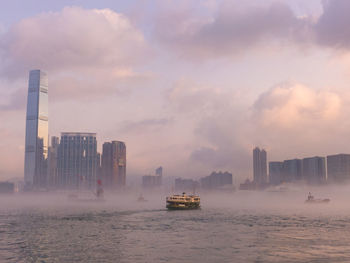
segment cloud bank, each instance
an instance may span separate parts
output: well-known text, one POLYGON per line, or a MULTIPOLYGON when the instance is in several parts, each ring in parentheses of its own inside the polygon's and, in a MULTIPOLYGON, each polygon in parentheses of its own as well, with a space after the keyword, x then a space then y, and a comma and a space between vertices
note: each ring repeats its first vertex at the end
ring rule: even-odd
MULTIPOLYGON (((8 159, 0 164, 4 172, 14 172, 22 161, 24 135, 25 103, 28 69, 41 68, 49 73, 50 99, 56 110, 52 115, 61 121, 56 125, 55 136, 63 129, 93 129, 96 122, 100 132, 105 130, 109 140, 126 138, 132 173, 140 174, 147 168, 162 164, 170 174, 180 176, 206 175, 214 169, 231 171, 243 177, 250 175, 251 163, 251 149, 256 145, 266 147, 272 159, 331 153, 350 151, 343 143, 350 128, 348 120, 350 98, 344 90, 334 90, 330 87, 318 87, 312 83, 315 78, 322 79, 328 76, 310 76, 310 83, 305 84, 290 72, 295 82, 285 82, 288 77, 280 79, 270 75, 271 83, 262 85, 260 79, 250 72, 250 66, 269 64, 271 60, 261 61, 254 55, 269 50, 280 52, 297 48, 296 56, 305 56, 300 50, 321 50, 322 54, 347 53, 350 47, 349 18, 347 12, 350 8, 349 1, 344 0, 323 1, 323 13, 317 16, 297 14, 288 1, 248 1, 248 5, 240 1, 212 1, 196 5, 198 1, 167 1, 150 13, 147 25, 135 25, 128 16, 109 9, 85 9, 81 7, 65 7, 61 11, 43 13, 19 21, 0 33, 0 121, 4 124, 0 132, 5 135, 12 134, 12 139, 2 143, 1 156, 5 156, 12 144, 17 145, 11 152, 11 166, 7 165, 8 159), (241 66, 235 57, 243 55, 249 57, 251 65, 245 65, 246 72, 243 77, 237 69, 241 66), (246 90, 244 78, 250 78, 256 87, 249 90, 251 96, 245 95, 246 90), (219 74, 223 71, 232 72, 231 76, 219 74), (84 116, 77 118, 71 111, 84 116)), ((283 65, 276 65, 276 72, 289 63, 288 56, 283 65)))
POLYGON ((349 103, 350 97, 346 96, 324 89, 315 89, 299 83, 287 82, 275 86, 260 94, 251 105, 242 106, 238 103, 242 98, 235 93, 217 92, 213 95, 213 89, 199 88, 193 89, 193 82, 188 89, 181 88, 182 92, 180 97, 178 85, 173 88, 178 97, 169 97, 171 104, 178 108, 179 103, 185 102, 187 106, 191 100, 195 103, 195 107, 185 109, 186 116, 192 120, 196 142, 190 154, 190 160, 208 169, 223 169, 235 171, 236 175, 249 177, 251 169, 251 151, 256 144, 265 148, 272 154, 271 158, 275 159, 278 154, 283 158, 303 157, 321 154, 329 154, 337 150, 342 143, 344 136, 350 128, 350 124, 346 120, 350 110, 346 105, 349 103), (196 103, 195 97, 201 102, 203 97, 208 99, 207 103, 196 103), (208 107, 208 103, 215 103, 217 107, 208 107))
POLYGON ((209 10, 209 15, 204 11, 205 15, 194 15, 193 7, 178 7, 174 6, 174 10, 167 9, 165 14, 159 15, 155 30, 155 35, 160 42, 176 51, 183 58, 202 60, 221 58, 229 58, 248 53, 251 49, 268 48, 276 49, 276 47, 294 46, 305 48, 311 45, 349 50, 350 40, 350 31, 346 29, 350 19, 347 13, 350 7, 349 1, 345 0, 322 1, 323 7, 323 13, 318 17, 311 15, 297 15, 286 1, 279 1, 255 4, 254 1, 249 1, 245 4, 241 4, 237 1, 223 1, 217 2, 218 8, 214 10, 209 10))
POLYGON ((143 51, 145 47, 145 41, 141 32, 132 26, 128 18, 109 9, 104 9, 100 10, 96 9, 89 10, 78 7, 66 7, 61 12, 53 13, 44 13, 30 18, 24 19, 11 27, 8 32, 1 37, 0 46, 3 55, 2 74, 11 75, 21 75, 29 69, 37 67, 39 65, 49 71, 73 70, 77 68, 113 68, 124 67, 131 65, 141 57, 143 57, 143 51))
POLYGON ((134 26, 126 16, 108 9, 86 9, 79 7, 65 7, 62 11, 44 13, 24 19, 13 25, 6 32, 0 36, 0 76, 9 80, 26 79, 29 70, 39 68, 45 71, 49 72, 50 92, 55 98, 72 99, 79 99, 94 96, 105 96, 109 93, 115 92, 122 94, 150 78, 146 73, 135 71, 135 67, 145 60, 150 50, 141 31, 134 26))

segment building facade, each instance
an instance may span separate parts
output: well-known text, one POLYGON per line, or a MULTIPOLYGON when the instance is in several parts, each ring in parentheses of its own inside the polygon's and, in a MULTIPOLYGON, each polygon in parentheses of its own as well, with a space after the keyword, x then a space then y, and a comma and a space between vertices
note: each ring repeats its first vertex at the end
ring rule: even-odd
POLYGON ((326 167, 325 158, 316 156, 317 157, 304 158, 302 161, 302 174, 303 178, 307 183, 312 184, 322 184, 326 182, 326 167))
POLYGON ((71 189, 79 189, 83 188, 90 189, 95 189, 97 178, 96 174, 97 170, 97 148, 96 133, 65 133, 61 133, 60 145, 58 151, 58 185, 60 188, 71 189))
POLYGON ((162 183, 162 176, 160 175, 145 175, 143 176, 142 177, 142 184, 143 188, 156 188, 161 187, 162 183))
POLYGON ((40 70, 32 70, 29 74, 29 79, 27 103, 26 120, 25 147, 25 155, 24 174, 25 188, 29 190, 35 188, 45 188, 47 185, 47 168, 48 146, 48 81, 47 74, 40 70))
POLYGON ((283 163, 283 182, 296 182, 294 181, 302 180, 302 160, 300 159, 292 159, 290 160, 285 160, 283 163))
POLYGON ((10 182, 0 182, 0 194, 11 194, 15 192, 15 184, 10 182))
POLYGON ((284 179, 283 176, 283 162, 269 162, 269 183, 273 185, 278 185, 282 183, 284 179))
POLYGON ((105 142, 103 145, 101 163, 101 169, 102 181, 103 185, 107 188, 113 189, 127 185, 126 184, 126 146, 124 142, 118 141, 114 141, 110 142, 105 142))
POLYGON ((160 167, 159 167, 155 170, 155 174, 158 176, 162 176, 163 174, 163 169, 161 165, 160 167))
POLYGON ((267 183, 267 154, 265 150, 264 149, 260 150, 257 146, 253 151, 253 170, 254 182, 259 185, 263 185, 267 183))
POLYGON ((228 172, 213 172, 208 176, 204 177, 200 179, 200 184, 202 189, 209 190, 219 189, 225 187, 232 187, 233 182, 232 178, 232 174, 228 172))
POLYGON ((199 182, 192 179, 175 178, 175 191, 178 192, 195 192, 199 187, 199 182))
POLYGON ((58 185, 58 154, 59 142, 59 138, 55 136, 51 137, 51 144, 48 149, 48 184, 49 188, 56 188, 58 185))
POLYGON ((342 183, 346 182, 350 180, 350 154, 336 154, 338 155, 333 155, 327 156, 327 180, 331 183, 342 183))

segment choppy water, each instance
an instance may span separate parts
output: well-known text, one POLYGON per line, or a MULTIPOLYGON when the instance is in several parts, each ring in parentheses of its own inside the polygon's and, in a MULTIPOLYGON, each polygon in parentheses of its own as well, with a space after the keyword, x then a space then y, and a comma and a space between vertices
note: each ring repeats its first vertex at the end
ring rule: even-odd
POLYGON ((161 195, 150 196, 150 202, 143 204, 136 203, 135 196, 124 196, 116 197, 103 204, 69 204, 65 198, 51 197, 47 198, 18 196, 14 197, 2 197, 0 201, 0 262, 343 262, 350 261, 350 210, 347 206, 346 198, 342 197, 337 200, 345 205, 335 207, 331 205, 321 206, 310 206, 303 204, 303 197, 288 196, 277 194, 262 195, 256 194, 235 194, 218 197, 210 196, 202 197, 202 209, 193 211, 166 211, 161 195))

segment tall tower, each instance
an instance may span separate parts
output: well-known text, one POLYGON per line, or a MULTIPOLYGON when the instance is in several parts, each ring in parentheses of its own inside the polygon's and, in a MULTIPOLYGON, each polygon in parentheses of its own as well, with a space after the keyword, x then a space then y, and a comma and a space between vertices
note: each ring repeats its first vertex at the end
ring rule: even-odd
POLYGON ((103 149, 101 161, 101 165, 103 184, 108 188, 117 188, 126 185, 126 146, 124 142, 118 141, 113 141, 111 142, 107 142, 103 144, 103 149))
POLYGON ((155 174, 158 176, 162 176, 163 169, 161 165, 160 167, 159 167, 155 170, 155 174))
POLYGON ((253 164, 254 178, 254 182, 256 182, 258 184, 263 184, 267 183, 267 154, 265 150, 264 149, 260 150, 257 146, 253 151, 253 164))
POLYGON ((29 79, 27 103, 26 124, 25 147, 25 157, 24 174, 25 188, 28 189, 46 187, 47 181, 47 166, 48 144, 48 81, 47 74, 40 70, 31 70, 29 74, 29 79))
POLYGON ((268 180, 267 179, 267 154, 265 150, 263 148, 260 153, 261 171, 261 183, 262 183, 266 184, 268 180))
POLYGON ((253 151, 253 179, 256 183, 260 182, 261 173, 260 164, 260 150, 257 146, 253 151))

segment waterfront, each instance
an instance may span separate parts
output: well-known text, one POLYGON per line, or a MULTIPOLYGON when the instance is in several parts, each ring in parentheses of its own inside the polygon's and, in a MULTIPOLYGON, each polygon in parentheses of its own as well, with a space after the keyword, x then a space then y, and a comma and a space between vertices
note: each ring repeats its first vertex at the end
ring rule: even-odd
POLYGON ((0 221, 0 262, 338 262, 350 261, 350 237, 347 233, 350 228, 350 209, 345 206, 346 196, 338 195, 338 205, 312 206, 303 204, 303 197, 295 194, 267 193, 237 193, 232 195, 202 197, 202 209, 191 211, 168 211, 164 209, 164 200, 159 200, 156 195, 151 196, 150 202, 141 204, 133 200, 131 195, 116 198, 103 204, 69 204, 64 197, 50 196, 44 199, 34 195, 29 198, 22 196, 1 198, 0 221), (262 205, 267 200, 269 204, 262 205), (344 199, 344 206, 340 205, 344 199))

